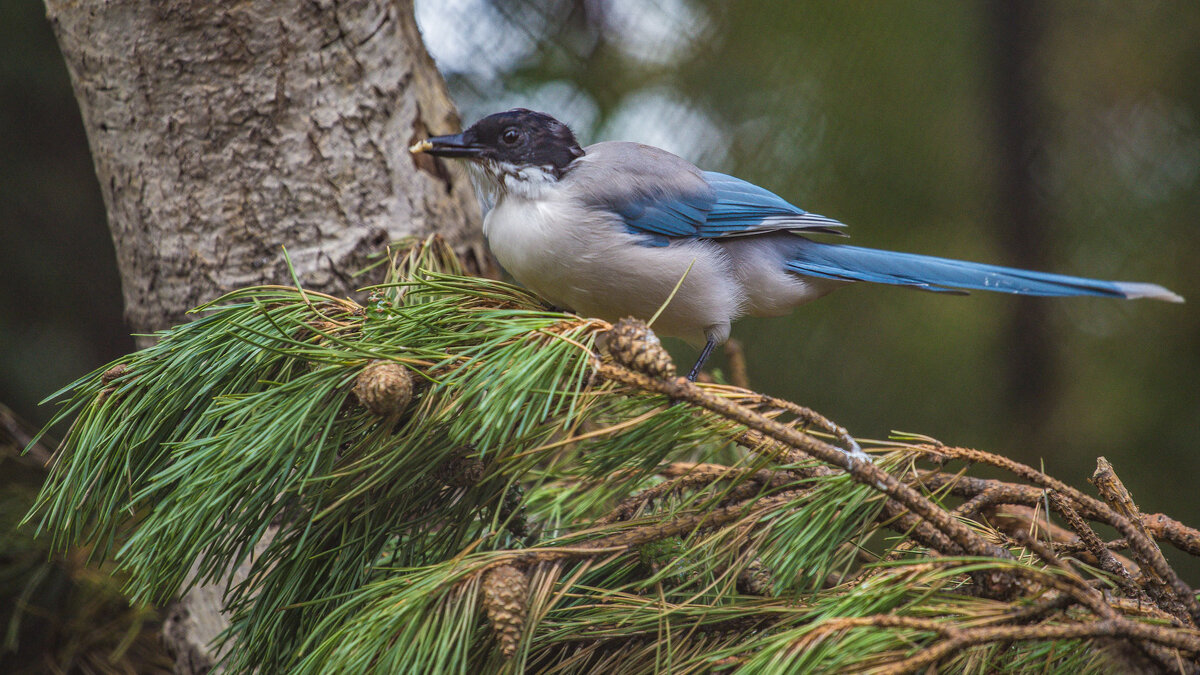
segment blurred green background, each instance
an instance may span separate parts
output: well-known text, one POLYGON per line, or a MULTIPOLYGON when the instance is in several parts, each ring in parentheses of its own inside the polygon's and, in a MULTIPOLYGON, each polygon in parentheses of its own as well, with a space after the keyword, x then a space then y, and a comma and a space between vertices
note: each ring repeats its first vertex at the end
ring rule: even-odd
MULTIPOLYGON (((1031 299, 987 294, 953 297, 862 285, 844 289, 783 319, 743 320, 733 330, 745 346, 753 387, 815 408, 862 437, 881 438, 898 429, 1007 454, 1081 487, 1099 454, 1110 458, 1142 507, 1200 524, 1200 228, 1200 3, 1135 0, 795 2, 421 0, 416 8, 424 34, 467 121, 515 105, 544 110, 573 125, 582 142, 635 139, 665 147, 703 166, 760 183, 803 207, 844 221, 857 244, 1106 278, 1158 282, 1192 300, 1186 305, 1089 299, 1031 299)), ((36 402, 71 379, 133 348, 123 321, 115 260, 77 109, 40 1, 4 0, 0 10, 0 401, 37 423, 50 417, 36 402)), ((677 359, 690 362, 696 353, 680 344, 677 359)))

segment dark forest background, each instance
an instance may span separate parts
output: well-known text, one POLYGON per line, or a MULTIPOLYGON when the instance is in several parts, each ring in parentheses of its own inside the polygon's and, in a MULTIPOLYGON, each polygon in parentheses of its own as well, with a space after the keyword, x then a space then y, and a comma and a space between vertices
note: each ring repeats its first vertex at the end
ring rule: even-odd
MULTIPOLYGON (((1200 2, 1021 0, 842 3, 790 2, 425 0, 417 16, 468 122, 484 114, 517 105, 545 110, 571 123, 584 143, 617 138, 661 145, 703 166, 758 182, 803 207, 847 222, 854 243, 1104 278, 1159 282, 1191 300, 1185 305, 1088 299, 1049 300, 978 294, 963 298, 862 286, 842 290, 783 319, 741 321, 737 326, 754 388, 813 407, 864 438, 884 438, 897 429, 1006 454, 1081 486, 1099 454, 1111 459, 1142 508, 1200 523, 1200 152, 1200 2)), ((119 277, 78 110, 40 1, 5 0, 0 9, 0 402, 37 424, 51 415, 36 403, 66 382, 134 348, 123 320, 119 277)), ((694 359, 694 351, 675 345, 679 360, 694 359)))

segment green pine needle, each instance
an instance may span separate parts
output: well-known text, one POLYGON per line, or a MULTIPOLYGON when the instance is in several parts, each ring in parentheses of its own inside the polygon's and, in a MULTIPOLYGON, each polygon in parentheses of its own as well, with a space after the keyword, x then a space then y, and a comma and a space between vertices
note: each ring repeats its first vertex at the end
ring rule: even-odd
MULTIPOLYGON (((91 373, 51 396, 62 407, 52 423, 74 419, 35 507, 27 517, 61 549, 84 543, 128 572, 133 597, 162 602, 194 584, 216 582, 244 569, 225 597, 234 621, 224 637, 235 645, 224 663, 233 672, 640 672, 702 673, 736 666, 741 673, 852 672, 911 655, 937 638, 934 631, 869 625, 837 626, 849 617, 906 616, 960 624, 998 613, 996 602, 953 593, 972 570, 1034 562, 929 559, 917 548, 897 562, 863 567, 858 554, 879 538, 881 494, 841 473, 798 479, 763 455, 745 452, 732 442, 745 429, 718 415, 595 379, 597 337, 608 324, 548 310, 530 293, 501 282, 464 277, 448 247, 429 240, 387 259, 389 280, 371 289, 365 305, 291 287, 242 288, 198 309, 198 320, 159 333, 157 344, 91 373), (481 611, 483 571, 507 561, 529 572, 531 593, 518 655, 505 660, 481 611), (380 417, 361 406, 353 389, 365 367, 380 360, 402 365, 411 376, 415 396, 402 413, 380 417), (715 461, 731 467, 729 475, 662 477, 664 465, 715 461), (746 575, 766 569, 770 588, 746 592, 746 575), (639 536, 638 542, 588 554, 588 545, 639 536), (654 529, 681 522, 693 525, 656 537, 654 529)), ((1087 640, 973 646, 941 665, 965 672, 1101 672, 1105 666, 1087 640)), ((899 446, 880 464, 897 471, 912 458, 899 446)))

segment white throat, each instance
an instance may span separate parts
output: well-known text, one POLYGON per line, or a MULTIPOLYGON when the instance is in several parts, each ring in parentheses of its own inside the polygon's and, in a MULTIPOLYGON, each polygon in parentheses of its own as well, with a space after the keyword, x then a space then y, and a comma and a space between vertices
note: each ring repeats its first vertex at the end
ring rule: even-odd
POLYGON ((481 162, 472 162, 468 163, 473 181, 480 192, 488 208, 495 206, 500 200, 509 197, 531 201, 535 201, 542 197, 545 190, 559 181, 553 166, 520 166, 510 163, 485 160, 481 162))

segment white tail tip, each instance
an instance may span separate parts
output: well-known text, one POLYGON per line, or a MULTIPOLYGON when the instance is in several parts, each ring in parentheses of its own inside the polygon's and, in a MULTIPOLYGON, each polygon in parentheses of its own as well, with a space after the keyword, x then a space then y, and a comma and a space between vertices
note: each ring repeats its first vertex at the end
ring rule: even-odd
POLYGON ((1145 298, 1177 303, 1185 302, 1183 297, 1161 286, 1155 284, 1135 282, 1117 282, 1117 286, 1126 298, 1132 299, 1145 298))

